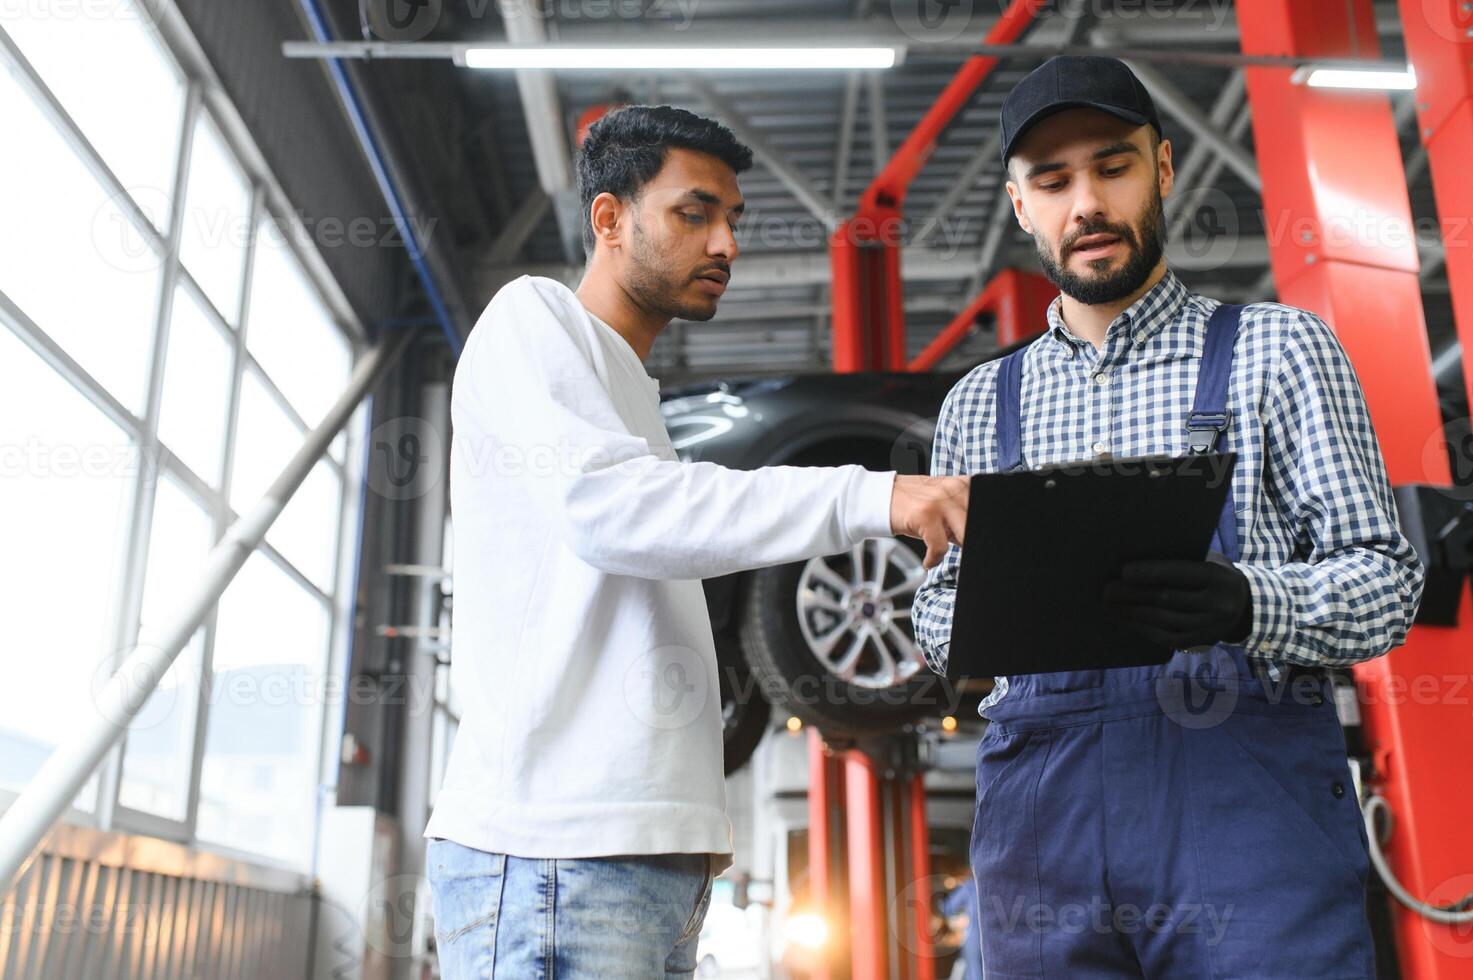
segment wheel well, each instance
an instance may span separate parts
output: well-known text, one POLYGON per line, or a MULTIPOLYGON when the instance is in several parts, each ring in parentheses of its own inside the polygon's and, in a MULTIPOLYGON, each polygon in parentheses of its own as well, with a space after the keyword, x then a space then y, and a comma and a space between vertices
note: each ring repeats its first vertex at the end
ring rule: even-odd
MULTIPOLYGON (((908 430, 892 437, 835 436, 805 446, 790 458, 783 460, 784 465, 833 466, 858 464, 875 471, 896 470, 903 473, 928 473, 930 444, 908 430)), ((735 628, 738 619, 736 611, 745 599, 745 589, 751 573, 744 572, 707 582, 707 595, 714 628, 717 633, 728 633, 735 628)))

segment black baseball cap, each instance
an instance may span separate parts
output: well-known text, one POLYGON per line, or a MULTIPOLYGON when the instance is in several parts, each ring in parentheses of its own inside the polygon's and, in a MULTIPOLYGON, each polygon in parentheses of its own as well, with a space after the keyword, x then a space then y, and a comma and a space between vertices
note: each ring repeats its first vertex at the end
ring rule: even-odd
POLYGON ((1054 113, 1071 108, 1094 108, 1137 125, 1151 124, 1160 136, 1161 126, 1153 100, 1132 71, 1118 59, 1102 56, 1061 55, 1050 59, 1025 77, 1006 95, 1001 112, 1002 160, 1005 167, 1019 139, 1031 126, 1054 113))

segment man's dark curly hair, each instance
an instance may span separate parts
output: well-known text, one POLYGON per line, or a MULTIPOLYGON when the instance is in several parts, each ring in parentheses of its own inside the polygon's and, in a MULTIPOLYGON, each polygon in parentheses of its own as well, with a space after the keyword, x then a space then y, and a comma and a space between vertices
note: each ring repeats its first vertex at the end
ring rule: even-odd
POLYGON ((725 162, 737 174, 751 167, 752 151, 737 140, 727 128, 715 121, 676 107, 635 105, 621 108, 602 117, 590 127, 576 158, 576 173, 582 211, 582 238, 586 256, 592 257, 595 241, 590 218, 591 204, 600 193, 609 192, 626 201, 637 197, 642 187, 659 173, 669 147, 679 147, 709 154, 725 162))

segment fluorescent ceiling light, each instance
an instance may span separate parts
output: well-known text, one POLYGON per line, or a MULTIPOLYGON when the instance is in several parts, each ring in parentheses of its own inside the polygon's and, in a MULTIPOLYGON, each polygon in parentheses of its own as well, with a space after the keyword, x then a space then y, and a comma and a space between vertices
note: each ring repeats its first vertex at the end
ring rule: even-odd
POLYGON ((466 66, 479 69, 638 70, 791 70, 824 69, 830 70, 883 69, 893 67, 897 59, 896 49, 889 47, 777 48, 658 48, 537 46, 517 48, 468 48, 463 56, 466 66))
POLYGON ((1416 89, 1415 71, 1409 66, 1404 70, 1391 70, 1325 67, 1309 65, 1294 71, 1293 81, 1310 87, 1390 91, 1403 91, 1416 89))

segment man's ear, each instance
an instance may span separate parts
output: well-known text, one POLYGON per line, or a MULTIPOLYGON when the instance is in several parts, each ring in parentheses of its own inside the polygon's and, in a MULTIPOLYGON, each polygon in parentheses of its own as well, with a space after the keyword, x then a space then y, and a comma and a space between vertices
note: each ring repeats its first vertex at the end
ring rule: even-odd
POLYGON ((1174 166, 1172 158, 1172 146, 1169 140, 1163 138, 1157 147, 1157 164, 1160 193, 1163 200, 1169 197, 1174 187, 1174 166))
POLYGON ((1009 195, 1017 222, 1022 229, 1030 236, 1034 234, 1034 230, 1024 208, 1019 188, 1013 181, 1008 180, 1005 185, 1006 191, 1009 195))
POLYGON ((596 242, 601 242, 608 247, 617 248, 622 244, 624 204, 615 194, 604 192, 596 196, 590 206, 589 218, 596 242))

